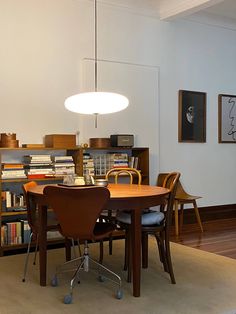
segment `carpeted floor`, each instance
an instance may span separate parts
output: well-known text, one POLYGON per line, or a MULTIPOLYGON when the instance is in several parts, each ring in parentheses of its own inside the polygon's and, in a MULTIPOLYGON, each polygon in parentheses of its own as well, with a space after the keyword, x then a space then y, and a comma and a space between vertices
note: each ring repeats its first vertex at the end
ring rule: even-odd
MULTIPOLYGON (((21 282, 25 255, 17 255, 0 258, 0 287, 1 291, 0 306, 0 314, 46 314, 69 313, 94 314, 99 313, 110 314, 122 313, 133 314, 193 314, 197 313, 206 314, 236 314, 236 260, 231 259, 172 243, 172 251, 173 263, 177 284, 172 286, 168 275, 163 271, 159 261, 155 242, 151 238, 150 245, 149 268, 142 271, 142 285, 140 298, 133 298, 132 293, 132 284, 126 283, 126 273, 122 271, 123 261, 123 241, 114 241, 114 252, 112 256, 105 255, 105 264, 122 276, 124 296, 122 300, 118 300, 113 297, 117 287, 111 282, 107 281, 102 283, 98 282, 93 272, 81 274, 81 284, 74 288, 73 304, 67 305, 62 303, 64 295, 68 293, 68 285, 70 274, 68 273, 61 276, 59 286, 54 288, 49 285, 45 287, 39 287, 38 267, 31 264, 33 254, 30 261, 28 277, 25 283, 21 282)), ((64 249, 48 251, 48 283, 52 276, 56 265, 62 263, 64 258, 64 249)), ((96 258, 97 244, 92 244, 91 249, 92 256, 96 258)))

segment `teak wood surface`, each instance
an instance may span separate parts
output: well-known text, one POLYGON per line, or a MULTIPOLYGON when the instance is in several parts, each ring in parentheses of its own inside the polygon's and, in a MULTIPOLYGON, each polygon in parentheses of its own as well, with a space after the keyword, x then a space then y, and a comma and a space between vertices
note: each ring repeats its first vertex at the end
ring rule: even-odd
MULTIPOLYGON (((143 209, 161 204, 165 201, 165 197, 169 192, 169 190, 165 188, 155 186, 143 185, 117 184, 109 184, 108 188, 110 192, 111 197, 107 205, 107 209, 118 210, 131 210, 131 222, 132 244, 133 283, 133 294, 136 298, 140 296, 141 254, 141 211, 143 209)), ((40 269, 40 286, 46 286, 47 253, 46 236, 47 212, 47 200, 43 193, 43 190, 46 185, 39 185, 29 190, 29 195, 39 206, 39 219, 40 223, 39 234, 39 247, 40 269)))

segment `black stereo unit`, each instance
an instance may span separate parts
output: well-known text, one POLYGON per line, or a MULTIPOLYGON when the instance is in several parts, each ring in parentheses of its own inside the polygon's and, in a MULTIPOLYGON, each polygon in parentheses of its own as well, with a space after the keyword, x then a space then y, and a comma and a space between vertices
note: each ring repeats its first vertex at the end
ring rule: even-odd
POLYGON ((115 134, 117 135, 112 135, 110 136, 111 144, 112 147, 133 147, 134 143, 134 137, 133 135, 121 134, 115 134))

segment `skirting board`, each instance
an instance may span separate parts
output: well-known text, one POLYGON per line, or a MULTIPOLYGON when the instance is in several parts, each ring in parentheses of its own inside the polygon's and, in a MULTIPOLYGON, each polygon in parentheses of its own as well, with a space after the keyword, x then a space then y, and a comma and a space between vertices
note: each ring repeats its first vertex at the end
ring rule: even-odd
MULTIPOLYGON (((236 218, 236 204, 229 204, 225 205, 220 205, 204 207, 199 207, 199 211, 201 218, 202 222, 207 221, 209 221, 219 219, 236 218)), ((195 213, 193 208, 189 208, 184 211, 184 223, 196 223, 196 218, 195 213)))

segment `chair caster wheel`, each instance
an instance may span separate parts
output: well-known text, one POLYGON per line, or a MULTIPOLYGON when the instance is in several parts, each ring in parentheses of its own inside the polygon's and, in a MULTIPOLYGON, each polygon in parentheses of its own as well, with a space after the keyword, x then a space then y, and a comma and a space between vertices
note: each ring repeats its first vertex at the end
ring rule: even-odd
POLYGON ((25 282, 25 278, 24 279, 23 277, 22 282, 25 282))
POLYGON ((98 281, 100 282, 104 282, 105 281, 105 277, 101 275, 98 276, 98 281))
POLYGON ((70 293, 69 295, 65 295, 64 300, 64 304, 71 304, 72 302, 72 296, 70 293))
POLYGON ((54 276, 51 281, 51 286, 55 287, 58 286, 58 280, 56 276, 54 276))
POLYGON ((120 288, 118 291, 117 289, 116 296, 117 299, 122 299, 123 297, 123 292, 120 288))

